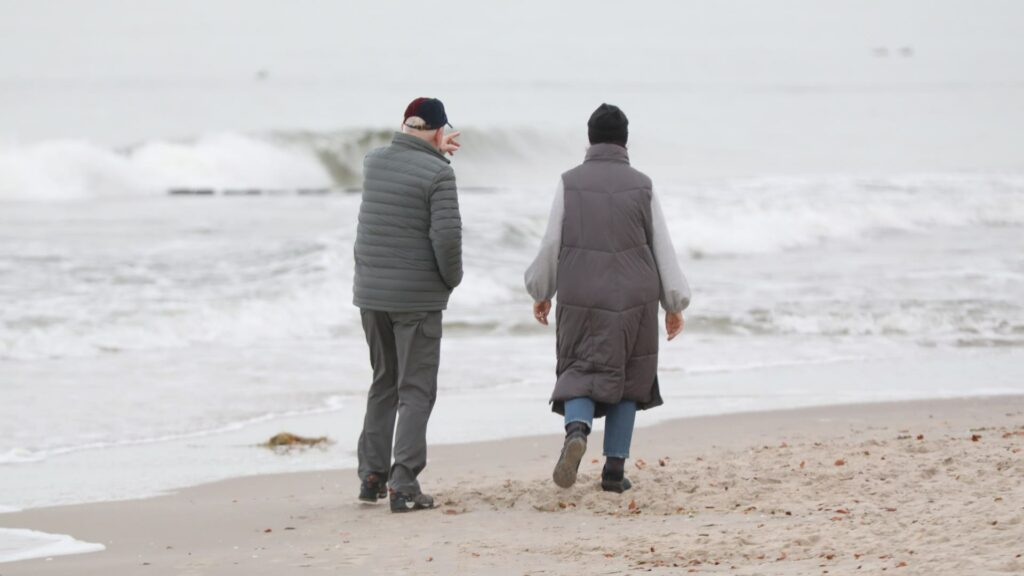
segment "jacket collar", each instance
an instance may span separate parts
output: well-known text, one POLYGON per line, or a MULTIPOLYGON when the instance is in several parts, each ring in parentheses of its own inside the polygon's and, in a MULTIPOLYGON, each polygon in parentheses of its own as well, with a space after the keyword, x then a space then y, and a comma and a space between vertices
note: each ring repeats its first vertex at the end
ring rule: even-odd
POLYGON ((430 153, 442 159, 447 163, 451 161, 441 152, 431 144, 421 139, 411 135, 396 131, 393 137, 392 144, 423 151, 430 153))
POLYGON ((595 161, 618 162, 628 164, 630 163, 627 149, 616 144, 604 143, 592 145, 587 149, 585 161, 595 161))

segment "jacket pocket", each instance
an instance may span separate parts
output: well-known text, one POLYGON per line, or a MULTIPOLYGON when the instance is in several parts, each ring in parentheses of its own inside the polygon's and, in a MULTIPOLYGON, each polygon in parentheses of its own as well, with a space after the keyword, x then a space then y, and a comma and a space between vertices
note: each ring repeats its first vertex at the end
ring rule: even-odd
POLYGON ((442 338, 442 312, 429 312, 424 320, 420 323, 420 331, 425 337, 432 338, 442 338))

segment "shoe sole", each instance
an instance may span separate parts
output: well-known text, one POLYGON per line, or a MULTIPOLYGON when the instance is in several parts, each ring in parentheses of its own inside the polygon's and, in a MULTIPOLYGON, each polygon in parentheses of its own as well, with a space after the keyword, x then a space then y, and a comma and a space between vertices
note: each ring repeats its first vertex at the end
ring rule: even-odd
POLYGON ((435 507, 428 507, 417 505, 412 507, 402 508, 391 507, 391 512, 401 514, 414 512, 419 511, 431 510, 435 507))
POLYGON ((568 488, 574 485, 576 481, 578 472, 578 468, 586 450, 586 441, 582 438, 572 438, 566 444, 552 475, 554 483, 561 488, 568 488))
POLYGON ((414 502, 404 501, 402 506, 396 506, 394 500, 389 502, 391 512, 396 513, 406 513, 433 509, 437 506, 432 502, 429 506, 414 502))

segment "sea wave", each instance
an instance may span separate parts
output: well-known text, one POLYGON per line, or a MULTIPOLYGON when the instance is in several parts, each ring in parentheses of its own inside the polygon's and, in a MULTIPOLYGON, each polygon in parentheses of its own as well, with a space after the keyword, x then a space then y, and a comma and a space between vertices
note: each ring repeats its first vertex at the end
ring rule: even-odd
POLYGON ((991 226, 1018 226, 1024 224, 1024 174, 907 174, 887 177, 846 176, 782 176, 727 180, 682 186, 660 193, 676 244, 690 251, 693 256, 732 254, 761 254, 816 245, 827 241, 860 239, 888 231, 921 232, 940 227, 991 226))
MULTIPOLYGON (((914 175, 895 177, 762 178, 659 188, 673 240, 697 293, 689 327, 697 334, 903 338, 968 345, 1020 345, 1024 322, 1013 292, 1024 280, 1011 255, 1024 221, 1024 177, 1009 175, 914 175), (914 258, 918 254, 936 259, 933 265, 907 268, 892 258, 914 258), (912 243, 886 243, 896 233, 912 243)), ((21 360, 90 356, 127 351, 180 348, 211 343, 240 346, 271 342, 360 338, 358 312, 351 305, 352 251, 359 197, 345 195, 327 200, 298 198, 260 202, 234 200, 64 204, 20 203, 5 213, 26 224, 0 240, 0 296, 18 304, 0 307, 0 359, 21 360)), ((521 281, 545 229, 551 189, 510 188, 463 195, 465 281, 454 294, 447 318, 457 332, 524 334, 537 329, 529 315, 517 314, 529 302, 521 281)))
MULTIPOLYGON (((27 145, 0 144, 0 200, 57 200, 156 195, 177 191, 239 193, 320 191, 353 187, 361 184, 362 160, 368 150, 386 144, 393 134, 392 130, 367 128, 329 132, 285 131, 262 134, 218 133, 182 140, 152 140, 121 148, 110 148, 81 140, 46 141, 27 145)), ((525 163, 534 166, 555 161, 566 164, 580 154, 571 138, 524 129, 478 131, 470 128, 462 134, 462 140, 470 144, 459 153, 460 183, 475 186, 492 186, 497 182, 522 182, 531 178, 532 172, 521 169, 525 163)))

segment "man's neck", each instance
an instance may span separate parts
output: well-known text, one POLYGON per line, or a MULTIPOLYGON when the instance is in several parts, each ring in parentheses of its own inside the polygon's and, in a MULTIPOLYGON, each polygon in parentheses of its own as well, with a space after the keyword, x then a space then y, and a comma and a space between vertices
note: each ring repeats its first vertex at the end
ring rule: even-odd
POLYGON ((434 141, 432 132, 425 132, 403 126, 402 133, 423 141, 435 148, 437 147, 434 141))

